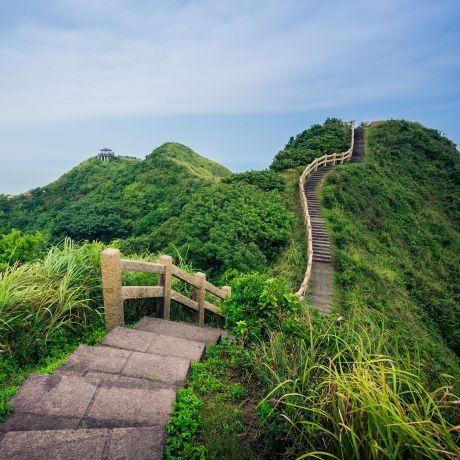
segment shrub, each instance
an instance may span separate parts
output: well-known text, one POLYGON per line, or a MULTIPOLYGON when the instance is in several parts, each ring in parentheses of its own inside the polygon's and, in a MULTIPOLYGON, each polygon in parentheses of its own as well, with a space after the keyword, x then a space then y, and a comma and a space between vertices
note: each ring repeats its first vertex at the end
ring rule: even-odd
POLYGON ((24 234, 20 231, 16 229, 12 229, 8 234, 0 235, 0 270, 4 270, 9 266, 11 266, 17 263, 22 263, 30 261, 38 257, 44 249, 45 241, 45 236, 37 231, 35 234, 24 234))
POLYGON ((280 327, 283 320, 299 312, 302 307, 300 300, 291 291, 285 281, 257 273, 237 275, 231 282, 232 288, 232 296, 224 303, 224 312, 227 318, 227 327, 229 331, 244 342, 259 339, 266 337, 269 331, 280 327))

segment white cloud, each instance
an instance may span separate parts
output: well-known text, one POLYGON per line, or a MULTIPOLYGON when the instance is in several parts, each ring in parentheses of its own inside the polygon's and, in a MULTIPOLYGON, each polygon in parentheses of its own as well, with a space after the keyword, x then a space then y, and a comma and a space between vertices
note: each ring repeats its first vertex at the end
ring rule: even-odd
POLYGON ((0 37, 0 121, 45 121, 110 116, 269 112, 305 110, 348 104, 353 101, 373 100, 422 92, 447 69, 458 64, 458 60, 444 59, 440 51, 450 52, 443 40, 423 42, 423 29, 438 11, 434 5, 408 1, 377 2, 257 1, 228 1, 206 0, 191 1, 103 0, 97 2, 86 0, 52 0, 47 6, 53 13, 52 20, 45 17, 20 21, 0 37))

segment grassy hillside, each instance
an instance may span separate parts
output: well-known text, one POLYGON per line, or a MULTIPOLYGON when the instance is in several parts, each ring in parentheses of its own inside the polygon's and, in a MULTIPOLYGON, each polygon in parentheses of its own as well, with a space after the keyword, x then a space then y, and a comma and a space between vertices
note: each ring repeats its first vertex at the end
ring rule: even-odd
POLYGON ((202 157, 187 147, 177 144, 164 144, 142 161, 119 157, 109 162, 101 162, 96 158, 92 158, 82 163, 50 185, 35 189, 11 199, 0 196, 0 233, 4 233, 13 228, 29 231, 39 230, 49 234, 54 242, 66 237, 71 237, 75 239, 98 239, 105 241, 143 233, 146 227, 150 227, 178 213, 190 194, 202 187, 205 183, 229 175, 230 171, 224 167, 202 157))
POLYGON ((454 144, 434 130, 427 129, 418 124, 404 121, 389 121, 366 130, 367 144, 365 160, 362 164, 338 168, 329 174, 323 193, 322 201, 334 244, 337 288, 341 298, 340 312, 350 317, 357 315, 362 318, 373 316, 386 331, 387 340, 402 353, 408 349, 413 356, 419 352, 426 374, 436 381, 443 372, 452 373, 460 378, 460 333, 458 327, 460 323, 460 156, 454 144))

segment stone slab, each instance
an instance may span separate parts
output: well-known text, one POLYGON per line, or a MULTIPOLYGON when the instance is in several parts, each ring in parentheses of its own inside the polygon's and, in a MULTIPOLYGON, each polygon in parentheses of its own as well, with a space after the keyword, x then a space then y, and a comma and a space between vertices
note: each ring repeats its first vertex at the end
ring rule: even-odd
POLYGON ((167 383, 173 385, 179 385, 185 383, 190 367, 190 360, 181 358, 171 357, 144 353, 134 352, 123 369, 122 375, 132 377, 167 383))
POLYGON ((0 432, 19 431, 55 430, 70 429, 76 429, 80 421, 80 417, 64 417, 25 413, 16 411, 8 417, 0 426, 0 432))
POLYGON ((189 340, 165 335, 158 335, 157 337, 147 350, 147 353, 151 353, 164 356, 169 356, 183 358, 194 361, 199 361, 202 357, 205 350, 206 344, 202 342, 189 340))
POLYGON ((6 434, 0 443, 0 460, 98 460, 103 458, 104 447, 107 434, 107 429, 101 429, 97 430, 67 430, 14 432, 10 432, 6 434))
POLYGON ((115 387, 107 388, 101 387, 98 392, 85 418, 82 422, 82 426, 91 427, 110 427, 163 426, 167 421, 172 410, 172 405, 175 400, 176 394, 175 389, 160 388, 155 390, 151 389, 125 388, 115 387))
POLYGON ((99 347, 80 345, 74 353, 70 357, 66 363, 59 369, 64 370, 70 370, 78 372, 85 372, 92 371, 113 374, 119 373, 127 361, 132 352, 126 350, 108 347, 99 347))
POLYGON ((117 327, 108 334, 101 343, 103 345, 119 348, 143 352, 146 352, 155 340, 158 335, 148 331, 147 331, 117 327))
POLYGON ((61 374, 56 373, 52 375, 42 375, 34 374, 30 375, 24 383, 19 392, 13 399, 11 403, 15 411, 26 413, 65 417, 82 417, 84 414, 97 388, 97 383, 88 381, 81 376, 61 374))
POLYGON ((163 452, 166 435, 165 430, 157 427, 141 427, 139 428, 121 428, 110 430, 109 434, 110 442, 106 456, 106 460, 161 460, 163 457, 163 452))
POLYGON ((183 323, 175 322, 154 318, 145 317, 134 326, 135 329, 163 335, 207 343, 216 343, 220 338, 222 334, 222 331, 218 329, 195 326, 183 323))

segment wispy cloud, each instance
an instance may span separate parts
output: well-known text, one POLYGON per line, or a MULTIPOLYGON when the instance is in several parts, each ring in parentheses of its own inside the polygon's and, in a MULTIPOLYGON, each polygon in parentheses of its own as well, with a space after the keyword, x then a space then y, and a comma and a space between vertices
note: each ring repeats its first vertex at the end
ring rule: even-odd
POLYGON ((395 0, 390 2, 342 1, 325 2, 300 0, 272 1, 227 1, 205 0, 192 1, 104 0, 44 0, 40 12, 11 11, 0 32, 0 121, 44 121, 109 116, 274 112, 284 112, 343 106, 349 103, 423 94, 429 87, 432 92, 458 91, 459 56, 456 48, 460 35, 457 31, 442 29, 449 18, 445 2, 395 0))

